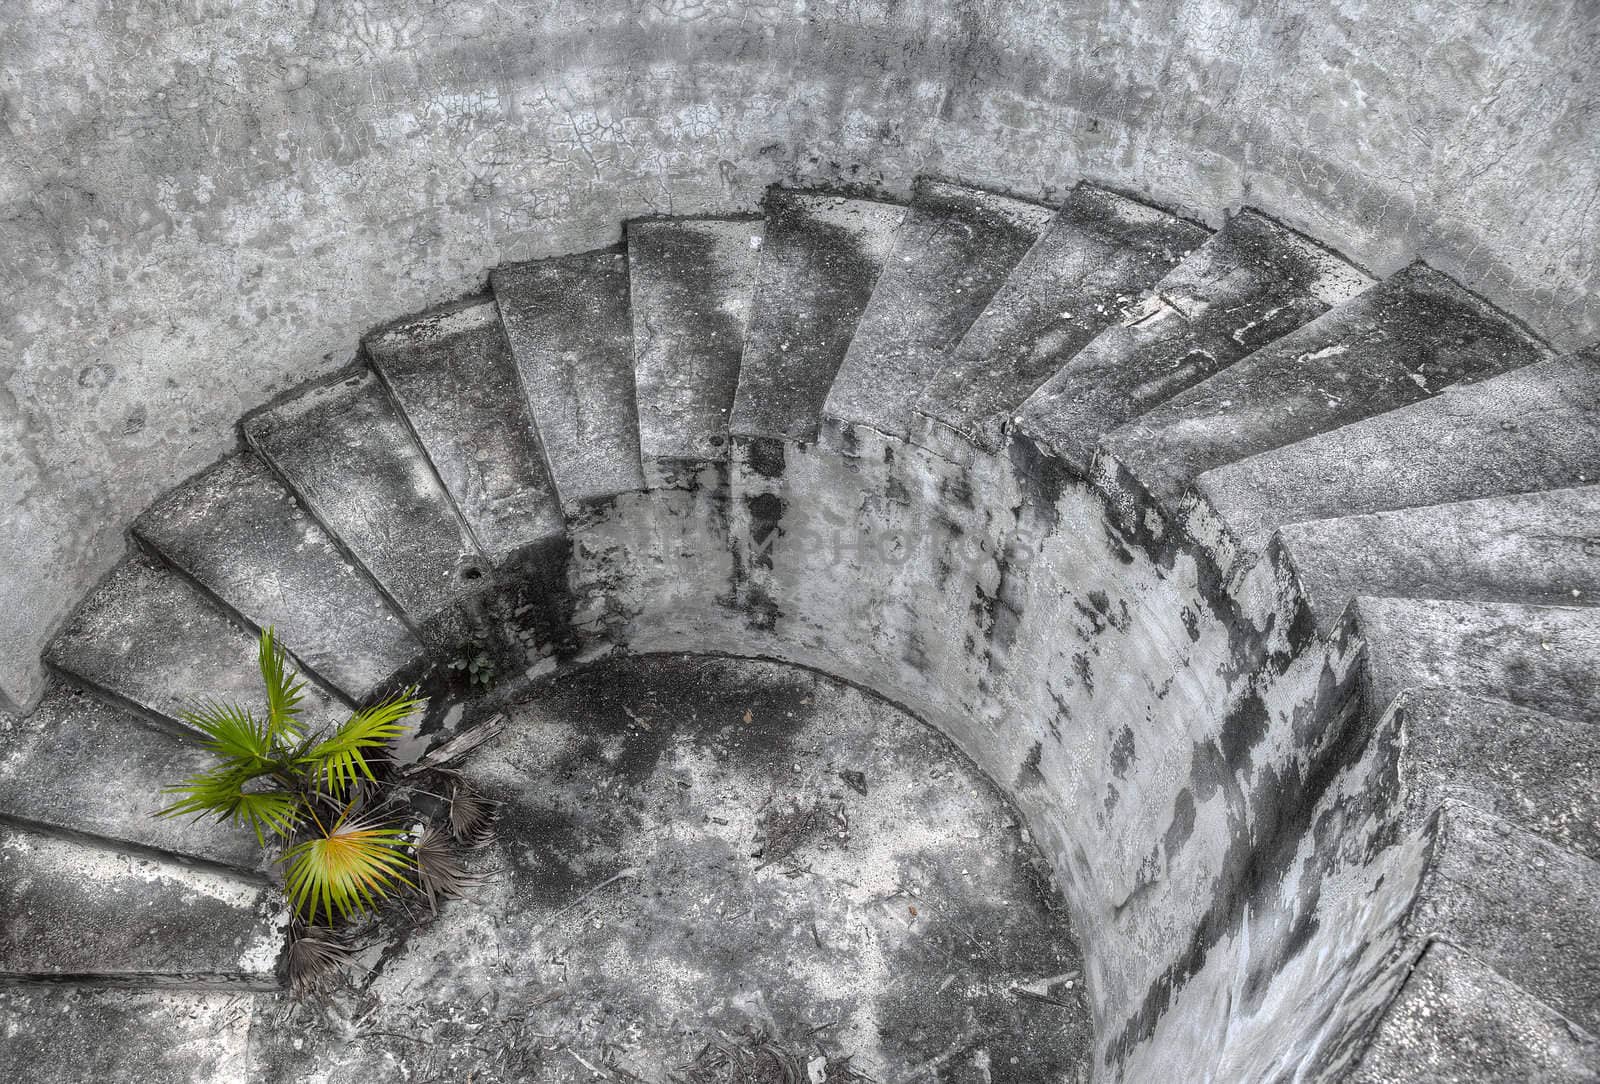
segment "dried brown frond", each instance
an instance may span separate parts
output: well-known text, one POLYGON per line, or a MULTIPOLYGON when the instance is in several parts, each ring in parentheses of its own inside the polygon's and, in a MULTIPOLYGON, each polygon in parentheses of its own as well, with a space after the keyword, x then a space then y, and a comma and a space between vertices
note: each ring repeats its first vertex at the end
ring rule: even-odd
POLYGON ((705 1046, 691 1063, 680 1067, 672 1079, 679 1084, 810 1084, 809 1066, 819 1057, 825 1057, 824 1084, 856 1084, 870 1080, 849 1067, 850 1058, 834 1059, 813 1052, 809 1053, 787 1049, 763 1035, 753 1035, 734 1041, 712 1041, 705 1046))
POLYGON ((497 817, 498 803, 486 798, 457 777, 450 779, 446 795, 450 833, 460 845, 474 848, 481 847, 492 841, 494 824, 497 817))
POLYGON ((291 990, 296 997, 325 995, 343 980, 354 951, 348 943, 338 932, 326 927, 304 926, 297 922, 290 941, 288 957, 288 977, 291 990))
POLYGON ((438 899, 461 899, 467 890, 482 885, 481 878, 468 873, 462 865, 454 844, 448 834, 435 827, 426 828, 413 849, 420 886, 429 903, 430 912, 437 914, 438 899))

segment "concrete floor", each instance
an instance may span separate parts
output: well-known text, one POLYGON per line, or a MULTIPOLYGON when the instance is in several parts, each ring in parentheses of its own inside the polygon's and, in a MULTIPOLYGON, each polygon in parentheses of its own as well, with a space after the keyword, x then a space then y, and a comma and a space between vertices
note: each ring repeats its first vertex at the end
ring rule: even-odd
POLYGON ((709 1043, 738 1043, 759 1032, 808 1063, 821 1055, 842 1080, 841 1061, 875 1081, 1046 1082, 1087 1080, 1092 1025, 1083 999, 1081 958, 1060 899, 1011 807, 956 749, 903 711, 853 688, 786 665, 705 657, 658 656, 613 660, 562 680, 511 712, 503 733, 466 763, 467 774, 504 805, 497 842, 475 860, 493 879, 470 899, 449 904, 425 927, 370 954, 366 988, 318 1009, 285 1001, 264 1008, 251 1040, 277 1080, 670 1081, 709 1043))

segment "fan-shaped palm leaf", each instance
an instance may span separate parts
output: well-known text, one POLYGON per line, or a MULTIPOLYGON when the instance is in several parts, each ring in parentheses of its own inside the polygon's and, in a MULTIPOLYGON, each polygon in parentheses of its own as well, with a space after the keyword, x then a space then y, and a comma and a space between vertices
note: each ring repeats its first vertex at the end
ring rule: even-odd
POLYGON ((399 884, 414 887, 402 872, 411 865, 406 852, 407 832, 381 826, 381 822, 366 820, 347 822, 348 812, 329 830, 291 848, 283 858, 288 865, 285 888, 297 912, 308 921, 314 921, 320 909, 331 924, 336 909, 345 918, 371 910, 399 884))
POLYGON ((183 721, 204 734, 207 739, 203 744, 230 763, 230 767, 243 771, 263 767, 273 755, 273 742, 268 725, 256 719, 250 711, 240 706, 213 702, 201 705, 182 714, 183 721))
POLYGON ((323 786, 333 793, 341 793, 360 776, 372 781, 374 777, 367 760, 367 751, 386 746, 404 731, 404 721, 419 710, 426 701, 414 697, 408 692, 355 713, 329 738, 316 745, 301 760, 305 763, 311 763, 323 786))
POLYGON ((306 926, 294 934, 290 943, 288 963, 288 976, 291 987, 296 996, 323 994, 342 977, 354 954, 350 945, 333 928, 306 926))
POLYGON ((438 899, 461 899, 466 890, 483 884, 481 879, 467 872, 461 863, 448 834, 430 825, 413 847, 413 856, 421 888, 428 901, 431 912, 436 914, 438 899))
POLYGON ((288 668, 286 651, 276 642, 273 628, 268 628, 261 633, 259 644, 259 667, 267 692, 267 729, 270 734, 284 736, 292 739, 300 737, 300 729, 297 717, 306 683, 298 679, 300 675, 288 668))
POLYGON ((451 780, 447 794, 448 822, 451 834, 457 842, 470 847, 482 847, 493 839, 493 829, 498 803, 484 797, 457 777, 451 780))
POLYGON ((162 788, 162 793, 181 796, 179 800, 157 812, 158 816, 165 817, 214 814, 221 819, 239 796, 245 779, 245 774, 230 766, 224 766, 197 775, 182 783, 162 788))
POLYGON ((158 816, 212 815, 223 821, 241 820, 251 827, 261 845, 265 846, 265 831, 287 838, 301 819, 301 801, 292 793, 276 789, 251 791, 244 789, 253 777, 250 772, 226 766, 194 777, 184 783, 163 789, 163 793, 181 796, 174 804, 158 811, 158 816))

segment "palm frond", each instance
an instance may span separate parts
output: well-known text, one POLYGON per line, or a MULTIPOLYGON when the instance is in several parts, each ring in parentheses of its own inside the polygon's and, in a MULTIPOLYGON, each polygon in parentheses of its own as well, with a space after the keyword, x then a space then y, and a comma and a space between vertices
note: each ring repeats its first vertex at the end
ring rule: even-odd
POLYGON ((273 744, 269 726, 256 718, 248 709, 230 704, 209 702, 182 713, 182 720, 206 736, 205 746, 238 768, 254 768, 262 766, 273 755, 273 744))
POLYGON ((262 631, 259 642, 259 667, 267 692, 267 729, 270 734, 296 738, 301 734, 297 717, 307 682, 298 679, 300 675, 288 667, 286 651, 275 640, 274 630, 270 627, 262 631))
POLYGON ((232 817, 242 820, 252 827, 261 846, 266 844, 263 829, 286 839, 291 835, 302 819, 302 809, 299 797, 286 791, 272 790, 254 792, 246 791, 241 793, 238 801, 231 813, 232 817))
POLYGON ((237 800, 246 778, 244 773, 230 766, 226 765, 201 773, 181 783, 162 788, 162 793, 181 797, 171 805, 157 811, 157 816, 166 817, 213 814, 221 819, 237 800))
POLYGON ((430 825, 413 847, 413 857, 421 887, 429 903, 430 911, 436 915, 438 899, 458 899, 463 897, 467 889, 479 886, 482 882, 480 878, 468 873, 461 863, 448 834, 430 825))
POLYGON ((448 821, 451 834, 458 843, 475 848, 487 845, 493 838, 493 826, 497 816, 498 803, 486 798, 457 777, 451 780, 447 794, 448 821))
POLYGON ((336 909, 343 918, 367 912, 392 893, 397 884, 415 887, 403 872, 411 865, 406 852, 407 832, 381 826, 381 822, 366 820, 348 821, 343 816, 331 829, 291 848, 282 859, 287 863, 286 891, 297 912, 308 921, 314 921, 320 909, 331 924, 336 909))
POLYGON ((292 992, 298 997, 314 994, 324 994, 340 978, 354 955, 353 949, 335 930, 326 927, 306 926, 294 935, 290 943, 288 961, 288 977, 292 992))
POLYGON ((409 691, 353 714, 331 737, 311 748, 301 760, 311 764, 321 783, 332 793, 341 793, 360 776, 372 781, 374 777, 367 760, 367 751, 384 747, 403 733, 405 720, 422 708, 425 701, 414 697, 409 691))
POLYGON ((165 788, 162 792, 179 796, 179 800, 158 812, 157 816, 212 815, 221 821, 240 820, 252 827, 260 845, 265 846, 267 832, 287 838, 302 818, 300 801, 293 793, 276 789, 251 791, 244 789, 253 777, 250 772, 225 765, 177 785, 165 788))

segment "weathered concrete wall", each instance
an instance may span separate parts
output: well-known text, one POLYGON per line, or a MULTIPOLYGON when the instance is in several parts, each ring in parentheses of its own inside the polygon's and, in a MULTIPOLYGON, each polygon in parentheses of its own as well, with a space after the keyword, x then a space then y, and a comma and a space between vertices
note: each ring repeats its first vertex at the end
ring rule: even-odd
POLYGON ((574 531, 575 622, 593 650, 714 651, 781 658, 850 679, 905 705, 947 734, 1016 800, 1072 907, 1096 1029, 1096 1079, 1141 1081, 1167 1075, 1222 1082, 1332 1078, 1348 1061, 1405 970, 1389 967, 1420 880, 1419 842, 1396 844, 1394 803, 1401 799, 1383 743, 1367 744, 1359 687, 1360 644, 1347 629, 1327 642, 1318 639, 1289 572, 1273 559, 1225 576, 1214 541, 1187 537, 1131 491, 1098 492, 1056 461, 1019 451, 1014 463, 975 454, 964 465, 858 428, 818 445, 739 443, 725 491, 708 467, 697 488, 626 497, 589 517, 574 531))
POLYGON ((850 0, 801 4, 612 0, 543 5, 267 0, 248 6, 209 0, 157 5, 37 1, 9 4, 0 35, 0 284, 0 690, 15 700, 33 696, 41 640, 121 549, 120 531, 153 495, 216 456, 238 414, 284 387, 345 362, 361 328, 463 291, 496 262, 608 242, 626 215, 751 207, 763 185, 784 177, 872 182, 903 192, 917 171, 938 171, 1034 195, 1060 191, 1082 175, 1145 192, 1215 223, 1230 205, 1256 203, 1382 272, 1421 254, 1568 345, 1592 337, 1599 326, 1600 159, 1590 137, 1600 109, 1600 13, 1588 0, 1466 3, 1290 0, 1235 6, 1204 0, 1024 4, 850 0))

